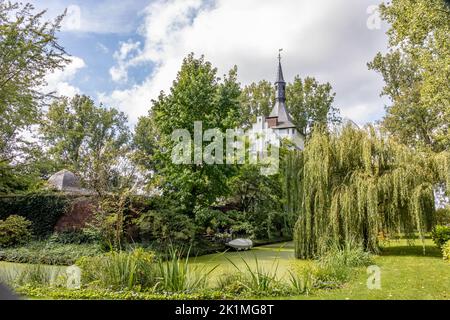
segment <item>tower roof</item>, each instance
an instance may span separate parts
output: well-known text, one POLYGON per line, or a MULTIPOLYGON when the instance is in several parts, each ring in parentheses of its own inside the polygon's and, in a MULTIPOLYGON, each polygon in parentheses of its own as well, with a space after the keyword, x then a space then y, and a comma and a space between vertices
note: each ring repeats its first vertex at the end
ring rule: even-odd
POLYGON ((281 57, 279 57, 279 63, 278 68, 277 79, 275 83, 285 83, 281 62, 281 57))
POLYGON ((286 106, 286 83, 284 79, 282 67, 281 62, 281 54, 279 54, 278 59, 278 67, 277 78, 275 83, 276 89, 276 101, 274 106, 268 118, 278 118, 278 124, 277 128, 295 128, 295 126, 292 122, 292 120, 288 112, 286 106))

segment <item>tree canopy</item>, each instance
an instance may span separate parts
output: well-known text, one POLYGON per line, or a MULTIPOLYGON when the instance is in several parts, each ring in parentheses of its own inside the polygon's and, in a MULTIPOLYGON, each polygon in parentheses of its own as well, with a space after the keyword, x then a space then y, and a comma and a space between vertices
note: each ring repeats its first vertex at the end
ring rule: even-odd
POLYGON ((450 46, 449 42, 450 26, 450 9, 443 0, 394 0, 388 4, 381 4, 381 17, 391 25, 387 33, 389 40, 389 52, 385 54, 378 53, 368 67, 382 74, 385 84, 382 93, 390 98, 391 103, 386 109, 387 113, 382 123, 384 127, 400 141, 412 147, 426 149, 438 152, 450 149, 450 132, 449 128, 450 120, 450 46))
POLYGON ((285 174, 285 187, 288 210, 296 213, 298 217, 294 233, 296 253, 297 258, 313 258, 324 252, 330 243, 342 244, 348 241, 358 241, 367 251, 378 252, 378 238, 380 234, 406 234, 413 237, 417 231, 423 239, 424 232, 430 229, 434 222, 435 203, 433 189, 434 185, 440 183, 447 186, 447 192, 450 192, 450 154, 446 152, 431 155, 427 153, 415 151, 383 135, 372 127, 361 131, 348 125, 339 132, 329 134, 316 129, 307 143, 303 152, 290 154, 287 158, 285 174))
POLYGON ((42 106, 47 103, 51 96, 51 92, 45 92, 45 75, 57 69, 62 69, 69 60, 63 48, 59 45, 56 35, 64 15, 59 16, 53 21, 44 21, 45 11, 36 12, 32 4, 12 3, 8 1, 0 1, 0 8, 0 193, 27 189, 31 178, 34 164, 33 154, 40 151, 21 138, 24 131, 32 125, 39 123, 42 106))
MULTIPOLYGON (((202 131, 216 128, 223 132, 227 129, 236 127, 238 123, 240 87, 236 79, 236 69, 232 69, 222 80, 217 77, 217 71, 202 57, 197 59, 191 53, 184 61, 169 94, 161 93, 158 99, 154 101, 149 116, 140 118, 137 127, 136 136, 134 140, 138 152, 136 160, 147 166, 147 168, 154 171, 152 183, 175 197, 185 213, 192 216, 197 206, 206 206, 212 203, 227 192, 227 178, 233 170, 232 166, 225 165, 191 164, 172 164, 171 153, 175 142, 171 140, 172 133, 178 129, 186 129, 192 139, 194 135, 194 121, 202 121, 202 131), (148 138, 157 131, 158 139, 148 138), (155 127, 148 126, 151 122, 155 127), (148 162, 151 157, 152 163, 148 162)), ((202 146, 209 144, 202 141, 202 146)))
POLYGON ((47 112, 40 129, 48 149, 48 153, 56 168, 65 168, 73 171, 82 177, 87 186, 100 192, 108 187, 113 188, 112 181, 119 173, 115 172, 114 166, 118 164, 118 159, 128 153, 130 135, 126 115, 113 108, 108 109, 101 105, 97 107, 90 97, 77 95, 71 99, 65 98, 54 101, 47 112))
MULTIPOLYGON (((293 82, 287 84, 286 91, 286 104, 294 124, 301 133, 307 136, 315 125, 323 125, 340 123, 341 119, 339 114, 339 110, 334 104, 335 93, 332 91, 332 87, 330 83, 321 84, 313 77, 307 77, 304 79, 296 75, 293 82)), ((262 81, 245 86, 242 91, 241 100, 242 107, 241 114, 242 123, 245 127, 249 127, 256 121, 256 117, 261 115, 268 116, 272 110, 275 100, 275 88, 270 82, 263 80, 262 81)))

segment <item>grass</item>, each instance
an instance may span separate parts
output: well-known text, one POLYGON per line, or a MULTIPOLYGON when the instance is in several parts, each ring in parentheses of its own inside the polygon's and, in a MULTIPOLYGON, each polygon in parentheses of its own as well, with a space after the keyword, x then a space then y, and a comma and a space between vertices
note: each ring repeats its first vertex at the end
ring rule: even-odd
POLYGON ((354 278, 340 289, 328 290, 321 290, 310 296, 306 296, 291 297, 286 299, 311 299, 354 300, 358 299, 369 300, 450 300, 450 263, 442 259, 442 255, 437 247, 435 247, 431 240, 426 240, 426 254, 423 256, 423 249, 420 243, 409 247, 404 239, 384 247, 381 255, 374 258, 374 264, 381 268, 381 290, 369 290, 366 285, 367 277, 366 268, 358 268, 354 278))

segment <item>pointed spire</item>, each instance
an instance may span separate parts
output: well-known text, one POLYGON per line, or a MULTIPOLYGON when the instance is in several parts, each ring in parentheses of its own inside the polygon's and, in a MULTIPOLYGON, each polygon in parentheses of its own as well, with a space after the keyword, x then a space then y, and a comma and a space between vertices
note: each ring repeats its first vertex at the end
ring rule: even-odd
POLYGON ((281 51, 284 49, 279 49, 279 53, 278 57, 279 63, 278 67, 278 71, 276 83, 285 83, 282 69, 281 62, 281 51))
POLYGON ((275 83, 276 87, 276 101, 285 102, 286 98, 285 97, 285 91, 286 83, 284 79, 281 63, 281 51, 284 49, 279 49, 279 53, 278 58, 279 62, 278 66, 278 70, 277 79, 275 83))

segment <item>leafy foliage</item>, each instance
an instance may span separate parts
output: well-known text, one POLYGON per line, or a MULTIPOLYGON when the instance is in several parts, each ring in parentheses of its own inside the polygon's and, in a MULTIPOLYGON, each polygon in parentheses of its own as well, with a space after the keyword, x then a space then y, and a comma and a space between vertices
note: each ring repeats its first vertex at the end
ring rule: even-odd
POLYGON ((436 223, 439 225, 449 225, 450 227, 450 207, 445 207, 447 208, 440 208, 436 210, 436 223))
POLYGON ((431 235, 434 242, 439 248, 443 248, 444 244, 448 241, 450 240, 450 227, 448 226, 437 225, 433 230, 431 235))
POLYGON ((32 222, 31 228, 35 236, 40 237, 44 237, 52 233, 55 226, 58 220, 66 211, 70 203, 70 199, 64 195, 56 193, 43 193, 39 192, 20 195, 13 195, 0 197, 0 219, 4 219, 13 214, 21 215, 32 222))
POLYGON ((366 251, 378 252, 378 233, 404 232, 412 236, 417 230, 423 240, 425 230, 430 230, 435 220, 433 184, 447 182, 447 188, 450 189, 450 156, 446 153, 432 155, 411 150, 389 138, 383 137, 373 129, 360 130, 347 126, 339 133, 327 134, 317 130, 308 142, 303 153, 293 153, 288 157, 285 173, 285 179, 288 203, 288 209, 298 213, 298 218, 294 233, 297 258, 312 258, 324 253, 330 243, 341 244, 351 240, 362 243, 366 251))
MULTIPOLYGON (((299 131, 305 135, 309 134, 312 128, 317 125, 323 125, 340 123, 341 120, 338 109, 333 104, 335 95, 332 91, 332 86, 328 83, 322 84, 312 77, 301 78, 297 75, 293 82, 288 84, 286 88, 286 98, 288 110, 294 123, 299 131)), ((257 83, 253 83, 243 88, 241 96, 241 120, 243 127, 250 127, 252 123, 256 123, 256 117, 261 115, 268 116, 271 111, 275 101, 275 87, 269 82, 264 80, 257 83)))
POLYGON ((0 220, 0 247, 7 247, 25 243, 30 240, 31 236, 31 232, 29 227, 31 226, 31 222, 21 216, 12 215, 4 220, 0 220))
POLYGON ((139 292, 127 290, 123 291, 117 291, 105 289, 94 289, 90 288, 75 290, 64 288, 45 287, 25 285, 17 288, 16 290, 18 293, 28 297, 47 299, 51 298, 61 300, 215 300, 232 299, 235 297, 227 292, 210 290, 204 290, 194 293, 165 293, 139 292))
POLYGON ((240 283, 245 289, 247 291, 254 295, 269 294, 273 294, 280 290, 280 282, 277 276, 278 266, 276 259, 271 268, 267 269, 260 265, 256 256, 254 258, 255 267, 250 266, 250 264, 243 258, 241 258, 244 265, 244 269, 242 271, 237 264, 235 264, 232 260, 228 260, 233 266, 240 275, 238 279, 240 283))
POLYGON ((168 209, 152 210, 142 214, 139 218, 137 224, 139 228, 141 241, 156 241, 163 244, 191 242, 195 236, 196 228, 191 218, 179 212, 174 208, 166 208, 168 209))
POLYGON ((34 241, 24 246, 9 248, 7 248, 0 250, 0 260, 17 263, 32 264, 57 265, 63 265, 67 266, 72 265, 76 262, 76 260, 84 256, 94 256, 102 253, 97 245, 93 244, 62 244, 49 241, 34 241))
POLYGON ((205 267, 194 266, 189 264, 190 258, 190 249, 187 253, 186 257, 183 258, 182 252, 176 249, 172 248, 169 251, 169 258, 166 262, 162 259, 158 259, 158 277, 159 281, 157 285, 158 290, 166 292, 191 292, 205 288, 207 283, 208 277, 214 270, 216 267, 208 269, 205 267))
POLYGON ((121 175, 119 167, 119 158, 127 152, 130 135, 125 114, 113 108, 109 109, 102 106, 97 107, 89 97, 77 95, 70 100, 66 98, 56 101, 50 106, 42 125, 40 129, 49 148, 49 154, 57 168, 64 168, 80 174, 86 186, 101 193, 105 190, 114 190, 117 185, 117 180, 121 175))
POLYGON ((45 11, 36 12, 34 6, 30 4, 12 3, 8 1, 0 1, 0 8, 0 193, 14 192, 18 190, 26 190, 35 182, 38 175, 33 168, 37 166, 36 160, 32 155, 38 150, 33 145, 22 138, 22 133, 32 125, 39 122, 41 114, 41 107, 46 104, 51 94, 42 89, 46 83, 45 74, 60 69, 69 61, 64 50, 57 41, 56 34, 59 30, 64 15, 59 16, 53 21, 44 21, 45 11))
POLYGON ((82 270, 82 279, 83 283, 92 287, 120 289, 136 289, 138 292, 141 289, 151 289, 156 285, 156 281, 154 269, 154 264, 155 258, 153 253, 146 251, 141 248, 137 248, 130 252, 120 251, 112 251, 103 255, 91 257, 82 257, 76 263, 82 270))
MULTIPOLYGON (((141 130, 143 124, 138 124, 139 131, 136 132, 141 136, 135 138, 136 147, 140 152, 137 157, 141 159, 141 163, 148 163, 146 154, 151 151, 152 166, 148 167, 155 170, 151 183, 161 188, 166 194, 170 194, 181 210, 192 218, 197 207, 206 207, 213 203, 217 198, 226 194, 227 190, 226 180, 233 172, 233 166, 223 165, 190 164, 178 165, 172 163, 171 152, 176 143, 170 139, 175 129, 187 129, 193 138, 194 126, 194 121, 202 121, 202 130, 217 129, 223 131, 236 126, 238 117, 240 87, 236 80, 236 69, 232 69, 220 82, 216 75, 216 70, 202 57, 197 59, 191 53, 184 61, 169 94, 162 93, 154 103, 149 116, 155 120, 140 118, 140 123, 153 123, 157 128, 149 128, 150 131, 141 130), (159 139, 154 148, 143 135, 150 134, 155 131, 159 134, 159 139)), ((202 142, 203 147, 209 143, 202 142)))
POLYGON ((448 36, 450 32, 450 9, 443 0, 395 0, 380 6, 382 18, 392 25, 387 33, 389 40, 390 51, 384 55, 378 53, 368 67, 382 74, 386 84, 382 93, 390 98, 392 104, 386 108, 387 114, 383 121, 383 126, 400 141, 414 147, 430 149, 436 152, 447 150, 450 143, 450 134, 448 128, 450 121, 450 90, 448 84, 450 76, 449 64, 450 54, 448 36))
POLYGON ((238 221, 233 226, 233 230, 237 230, 240 225, 249 225, 254 237, 261 239, 269 239, 290 236, 295 222, 294 216, 286 212, 283 207, 282 190, 282 185, 279 175, 266 176, 261 175, 259 166, 253 165, 244 165, 239 168, 238 174, 231 178, 229 182, 232 193, 231 198, 238 205, 241 212, 238 217, 238 221))
POLYGON ((87 223, 85 228, 83 229, 83 233, 98 240, 98 243, 103 250, 121 250, 126 240, 132 239, 133 234, 128 234, 129 229, 133 224, 133 220, 140 212, 142 203, 130 195, 132 189, 126 189, 119 192, 106 195, 98 199, 98 205, 91 218, 87 223))
POLYGON ((96 236, 83 230, 70 230, 66 231, 56 232, 49 237, 48 242, 58 244, 78 244, 78 245, 86 243, 92 243, 99 240, 96 236))
POLYGON ((320 84, 314 77, 307 77, 303 80, 297 75, 293 82, 286 87, 287 105, 294 124, 301 133, 306 136, 310 134, 312 129, 316 126, 321 126, 325 127, 329 124, 336 124, 341 122, 338 108, 333 105, 334 101, 335 95, 332 91, 332 87, 330 83, 320 84))
POLYGON ((442 248, 443 258, 446 260, 450 260, 450 240, 448 241, 444 244, 442 248))

